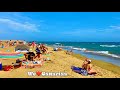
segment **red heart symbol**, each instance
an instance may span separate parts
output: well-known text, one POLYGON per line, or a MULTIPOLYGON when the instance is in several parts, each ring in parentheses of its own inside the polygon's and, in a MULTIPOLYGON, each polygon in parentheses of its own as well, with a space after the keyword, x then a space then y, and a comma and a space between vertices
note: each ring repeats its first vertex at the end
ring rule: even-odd
POLYGON ((36 73, 39 77, 42 73, 43 72, 38 71, 36 73))

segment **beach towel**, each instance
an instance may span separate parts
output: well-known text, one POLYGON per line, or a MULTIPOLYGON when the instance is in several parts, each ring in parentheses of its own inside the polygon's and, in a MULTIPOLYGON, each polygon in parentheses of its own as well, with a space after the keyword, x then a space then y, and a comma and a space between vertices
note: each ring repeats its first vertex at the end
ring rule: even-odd
POLYGON ((2 63, 0 61, 0 70, 2 70, 2 63))
POLYGON ((75 72, 80 74, 84 76, 87 76, 88 74, 87 70, 85 70, 85 69, 73 66, 70 68, 75 72))
POLYGON ((14 68, 13 67, 12 65, 8 65, 4 67, 4 71, 9 71, 14 68))

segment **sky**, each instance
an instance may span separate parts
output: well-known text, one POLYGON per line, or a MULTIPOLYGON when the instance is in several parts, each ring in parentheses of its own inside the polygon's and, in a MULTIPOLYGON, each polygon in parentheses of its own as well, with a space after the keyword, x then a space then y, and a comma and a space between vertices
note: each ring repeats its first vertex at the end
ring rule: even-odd
POLYGON ((120 12, 0 12, 0 40, 18 40, 37 41, 64 41, 83 42, 120 42, 120 12))

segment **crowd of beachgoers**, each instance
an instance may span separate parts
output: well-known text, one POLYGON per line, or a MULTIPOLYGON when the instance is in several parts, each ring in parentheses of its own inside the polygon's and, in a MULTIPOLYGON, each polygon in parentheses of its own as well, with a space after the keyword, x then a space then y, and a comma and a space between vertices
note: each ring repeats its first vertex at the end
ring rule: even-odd
MULTIPOLYGON (((53 49, 51 50, 48 49, 52 47, 47 46, 44 44, 37 44, 33 41, 34 42, 29 42, 17 40, 16 41, 11 40, 7 41, 0 41, 0 46, 2 49, 7 48, 9 49, 11 47, 15 48, 16 46, 21 45, 25 45, 31 48, 29 50, 28 52, 20 52, 25 56, 22 59, 18 58, 16 58, 16 62, 13 62, 12 65, 3 65, 2 60, 1 58, 0 62, 1 61, 0 67, 1 71, 8 71, 12 70, 16 68, 25 68, 30 69, 35 68, 39 68, 44 65, 45 62, 53 62, 53 60, 49 57, 54 53, 56 53, 61 51, 65 54, 63 55, 68 55, 67 57, 71 56, 73 54, 72 50, 68 51, 63 50, 62 48, 58 46, 59 47, 53 47, 52 48, 53 49)), ((98 72, 92 67, 95 65, 91 64, 92 60, 88 58, 86 58, 81 62, 83 63, 79 66, 71 65, 69 68, 71 71, 79 75, 86 76, 93 75, 91 76, 96 76, 98 72)), ((12 51, 6 52, 0 49, 1 50, 0 53, 3 53, 7 55, 10 53, 18 53, 14 51, 12 51)), ((57 62, 57 57, 56 60, 57 62)), ((9 60, 8 58, 7 60, 9 60)))

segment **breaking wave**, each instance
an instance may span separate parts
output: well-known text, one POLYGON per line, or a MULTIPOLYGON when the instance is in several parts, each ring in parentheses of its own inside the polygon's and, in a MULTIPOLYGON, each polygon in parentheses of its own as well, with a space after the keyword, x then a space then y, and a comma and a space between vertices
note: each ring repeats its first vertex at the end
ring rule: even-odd
POLYGON ((99 45, 102 47, 120 47, 120 45, 99 45))

